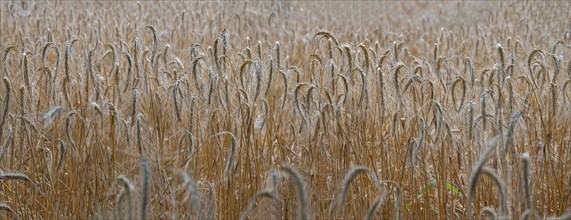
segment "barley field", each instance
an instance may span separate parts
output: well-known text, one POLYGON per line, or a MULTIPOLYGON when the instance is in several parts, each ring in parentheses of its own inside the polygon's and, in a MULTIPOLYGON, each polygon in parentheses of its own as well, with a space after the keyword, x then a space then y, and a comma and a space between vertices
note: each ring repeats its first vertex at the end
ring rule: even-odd
POLYGON ((457 219, 571 219, 571 1, 273 1, 251 2, 205 1, 6 1, 0 4, 0 219, 35 219, 457 219))

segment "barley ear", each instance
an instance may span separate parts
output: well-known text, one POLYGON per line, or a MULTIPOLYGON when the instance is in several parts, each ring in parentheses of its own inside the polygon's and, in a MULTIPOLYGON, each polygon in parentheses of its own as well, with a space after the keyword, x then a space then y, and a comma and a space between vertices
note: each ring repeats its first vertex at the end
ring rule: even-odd
POLYGON ((74 111, 72 111, 68 113, 66 120, 65 126, 66 130, 66 134, 68 141, 69 141, 73 151, 77 151, 76 143, 75 142, 71 134, 71 117, 78 112, 74 111))
POLYGON ((368 93, 366 77, 365 73, 360 68, 359 70, 360 74, 362 83, 362 87, 360 97, 359 96, 358 106, 361 107, 363 100, 367 100, 368 103, 368 93))
POLYGON ((366 216, 362 219, 367 220, 373 219, 375 212, 378 207, 382 202, 384 198, 382 197, 378 197, 369 208, 366 215, 366 216))
POLYGON ((493 207, 484 207, 480 212, 480 219, 486 219, 484 218, 486 215, 491 217, 491 219, 497 219, 497 214, 494 209, 493 207))
POLYGON ((351 182, 355 179, 357 175, 361 173, 365 173, 369 171, 369 169, 365 167, 361 166, 357 166, 349 171, 346 175, 342 183, 342 188, 338 198, 336 202, 335 201, 331 207, 330 212, 331 217, 332 216, 339 211, 341 211, 343 207, 342 206, 345 201, 347 193, 349 189, 351 182))
POLYGON ((438 43, 435 43, 433 49, 433 59, 435 63, 438 57, 438 45, 439 47, 438 43))
POLYGON ((222 131, 210 137, 211 138, 222 135, 229 135, 231 138, 231 143, 230 152, 227 161, 227 163, 225 167, 225 171, 224 172, 226 177, 229 178, 231 177, 234 164, 234 159, 236 151, 237 145, 237 140, 236 136, 232 133, 228 131, 222 131))
POLYGON ((7 46, 4 52, 3 57, 3 63, 1 76, 4 77, 7 75, 7 69, 8 61, 7 63, 8 56, 11 50, 12 51, 17 51, 17 49, 15 45, 9 45, 11 46, 7 46))
POLYGON ((22 173, 6 173, 2 172, 1 174, 0 172, 0 180, 21 180, 23 181, 32 183, 31 179, 26 175, 22 173))
POLYGON ((297 170, 289 166, 283 166, 279 169, 284 173, 286 174, 291 178, 292 178, 296 189, 298 200, 297 215, 297 219, 310 219, 306 209, 307 207, 307 193, 304 187, 304 183, 303 179, 297 170))
MULTIPOLYGON (((240 216, 240 220, 244 220, 247 218, 247 214, 252 210, 256 202, 259 198, 268 198, 274 201, 280 202, 280 196, 275 191, 271 190, 265 190, 257 193, 252 197, 248 203, 248 205, 245 210, 244 210, 240 216)), ((274 213, 269 213, 272 214, 274 213)))
POLYGON ((396 219, 399 220, 401 219, 402 209, 401 205, 402 201, 402 197, 399 185, 396 185, 395 191, 396 195, 396 198, 394 202, 395 203, 395 207, 396 211, 395 216, 396 219))
POLYGON ((461 111, 464 104, 465 99, 467 90, 466 81, 461 77, 460 77, 454 81, 451 88, 452 93, 452 97, 453 103, 455 106, 456 111, 459 112, 461 111), (455 89, 459 82, 462 87, 462 95, 459 103, 456 106, 457 100, 457 98, 455 93, 455 89))
POLYGON ((500 197, 500 214, 499 212, 500 217, 505 217, 508 213, 506 195, 506 188, 505 184, 501 180, 498 174, 490 168, 483 166, 481 170, 482 174, 486 174, 488 176, 492 179, 498 188, 497 190, 500 197))
POLYGON ((525 197, 525 205, 527 210, 532 210, 531 197, 530 181, 530 177, 531 165, 530 156, 527 152, 522 155, 522 176, 521 181, 525 197))
POLYGON ((181 109, 179 105, 179 102, 177 94, 181 91, 179 91, 180 81, 178 80, 176 80, 173 87, 173 98, 175 115, 176 115, 178 123, 179 122, 181 122, 181 109))
POLYGON ((523 212, 520 218, 522 220, 527 220, 531 218, 529 217, 534 217, 530 219, 541 219, 532 209, 528 209, 526 210, 524 211, 526 212, 523 212))
POLYGON ((504 55, 503 48, 500 44, 497 44, 496 47, 498 51, 500 67, 500 69, 499 74, 498 78, 502 79, 497 83, 501 83, 504 81, 505 77, 505 72, 506 68, 504 55))
POLYGON ((120 203, 123 199, 125 196, 127 200, 127 214, 126 218, 131 220, 134 216, 133 215, 134 206, 133 208, 133 195, 134 187, 132 183, 124 176, 122 175, 117 178, 123 187, 123 188, 120 194, 117 199, 117 208, 120 207, 120 203))
POLYGON ((338 45, 339 47, 339 42, 330 32, 322 30, 315 34, 313 38, 314 38, 318 36, 322 36, 333 41, 337 47, 338 45))
POLYGON ((508 149, 512 142, 514 130, 515 128, 516 122, 522 117, 522 113, 518 111, 514 113, 508 127, 508 130, 506 135, 506 139, 502 150, 506 153, 508 149))
POLYGON ((179 171, 179 176, 183 179, 184 183, 182 184, 184 185, 186 189, 186 193, 184 201, 186 201, 190 199, 191 205, 194 211, 199 211, 201 208, 200 199, 195 186, 194 182, 186 172, 181 171, 180 173, 179 171))
POLYGON ((2 113, 2 115, 0 118, 0 137, 2 137, 3 133, 3 126, 5 122, 5 120, 8 114, 8 110, 10 98, 11 89, 11 85, 8 78, 7 77, 3 77, 3 79, 5 86, 5 90, 6 92, 4 98, 2 113))
POLYGON ((58 173, 60 171, 62 167, 64 162, 65 156, 66 151, 64 141, 60 139, 58 139, 59 144, 58 145, 60 149, 60 154, 58 163, 57 168, 58 173))
MULTIPOLYGON (((194 136, 190 131, 186 130, 185 131, 187 135, 185 136, 187 137, 189 142, 188 153, 188 162, 186 163, 190 163, 191 162, 192 156, 194 152, 195 144, 195 140, 194 136)), ((179 148, 182 153, 182 143, 184 139, 184 136, 180 138, 179 144, 179 148)))
POLYGON ((279 70, 280 76, 282 76, 284 87, 284 89, 282 101, 280 109, 283 110, 284 107, 287 100, 288 94, 288 78, 285 72, 279 70))
POLYGON ((155 27, 150 25, 149 25, 144 28, 145 29, 149 28, 150 29, 153 36, 153 44, 151 54, 151 64, 154 64, 154 61, 156 56, 158 45, 158 35, 155 27))
POLYGON ((31 85, 28 72, 28 60, 27 55, 32 53, 25 51, 22 55, 22 66, 21 68, 23 73, 24 79, 25 84, 27 88, 31 88, 31 85))
POLYGON ((143 154, 143 150, 141 136, 142 130, 141 119, 143 116, 140 112, 137 117, 136 127, 137 143, 138 150, 140 155, 142 156, 143 154))
POLYGON ((468 67, 470 78, 470 85, 473 90, 475 78, 474 73, 474 69, 472 60, 468 57, 465 58, 468 67))
POLYGON ((393 72, 393 79, 395 91, 396 97, 397 95, 399 106, 399 108, 401 111, 404 105, 404 104, 399 84, 399 73, 401 68, 405 67, 403 63, 400 62, 396 64, 395 65, 393 72))
POLYGON ((274 73, 273 66, 273 61, 271 56, 269 56, 269 74, 267 83, 265 93, 266 98, 268 95, 268 93, 271 87, 271 83, 273 78, 273 71, 274 73))
POLYGON ((141 159, 142 184, 143 184, 142 200, 141 207, 141 219, 145 220, 148 219, 148 214, 149 210, 148 209, 150 198, 151 172, 150 167, 148 163, 145 159, 141 159))
POLYGON ((12 208, 10 206, 3 202, 0 202, 0 210, 8 212, 14 214, 14 212, 12 208))
POLYGON ((370 67, 370 57, 367 49, 365 45, 364 44, 360 44, 359 46, 363 52, 364 56, 364 65, 363 63, 365 71, 367 71, 367 73, 370 67))
POLYGON ((553 217, 545 218, 547 220, 571 220, 571 211, 568 212, 561 216, 557 217, 553 217))
POLYGON ((260 61, 255 61, 254 64, 255 72, 256 84, 253 102, 251 103, 253 104, 256 102, 260 92, 261 84, 262 67, 260 61))
MULTIPOLYGON (((280 42, 278 41, 276 41, 276 52, 277 64, 276 64, 278 72, 280 69, 280 42)), ((287 69, 287 66, 286 67, 287 69)))
POLYGON ((138 90, 135 89, 132 94, 132 99, 131 97, 132 102, 131 107, 132 108, 131 113, 131 119, 132 123, 135 122, 135 114, 137 111, 136 107, 137 105, 138 94, 138 90))
POLYGON ((486 150, 480 157, 474 166, 473 166, 471 174, 470 173, 469 184, 467 202, 467 213, 469 220, 473 219, 472 212, 473 207, 472 206, 472 197, 475 191, 478 180, 483 168, 485 163, 490 155, 492 154, 493 150, 497 147, 498 141, 500 137, 498 137, 491 141, 491 142, 489 146, 486 150))
POLYGON ((8 133, 6 139, 4 140, 4 144, 3 144, 1 149, 0 150, 0 161, 2 161, 4 155, 8 149, 12 140, 13 134, 13 130, 11 126, 9 124, 8 127, 8 133))

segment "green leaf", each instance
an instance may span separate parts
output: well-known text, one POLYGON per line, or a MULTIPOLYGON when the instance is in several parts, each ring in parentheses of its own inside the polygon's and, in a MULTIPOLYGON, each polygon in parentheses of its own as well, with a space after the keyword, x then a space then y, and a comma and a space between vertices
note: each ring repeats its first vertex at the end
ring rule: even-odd
POLYGON ((448 181, 446 184, 446 189, 447 189, 455 194, 459 196, 460 196, 464 195, 455 187, 450 183, 448 181))

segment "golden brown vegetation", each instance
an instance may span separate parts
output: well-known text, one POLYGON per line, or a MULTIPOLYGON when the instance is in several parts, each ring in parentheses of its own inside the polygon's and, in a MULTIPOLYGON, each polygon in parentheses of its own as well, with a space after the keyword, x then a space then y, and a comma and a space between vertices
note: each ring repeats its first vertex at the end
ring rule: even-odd
POLYGON ((571 210, 571 3, 566 1, 498 2, 289 2, 212 2, 56 1, 38 2, 2 1, 0 7, 0 69, 2 105, 0 115, 0 206, 2 218, 122 218, 163 219, 342 218, 389 219, 528 218, 567 217, 571 210))

